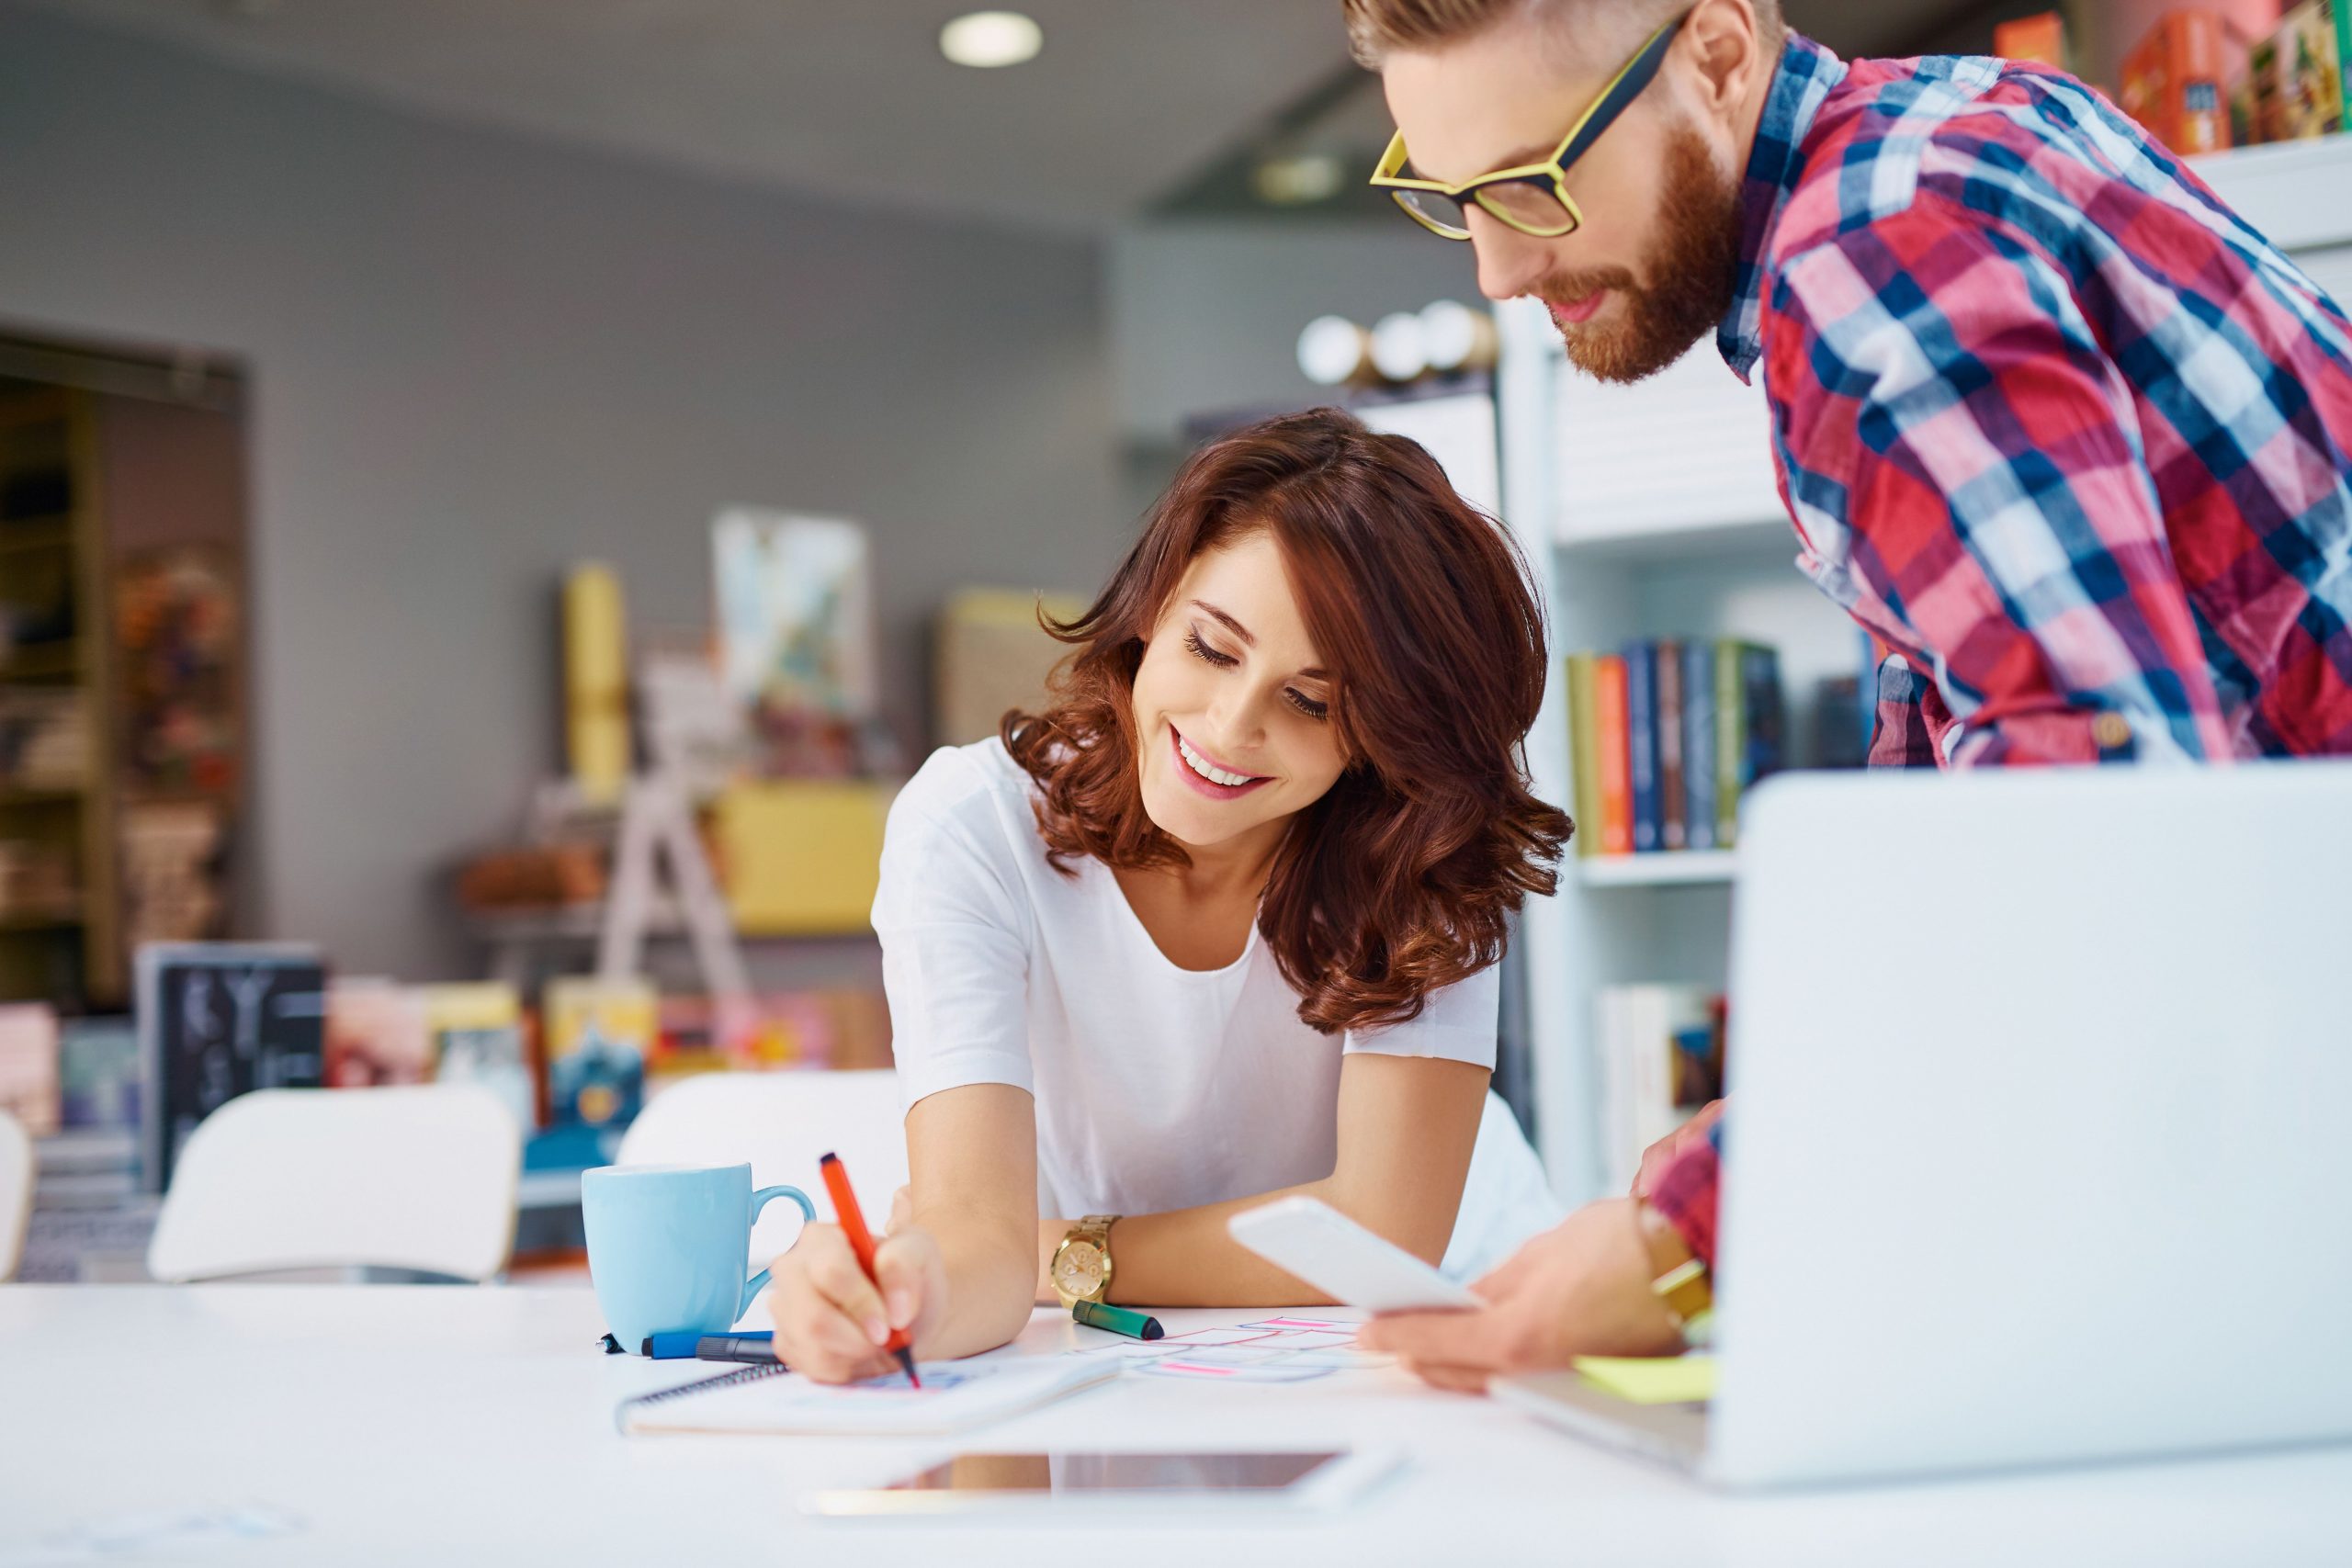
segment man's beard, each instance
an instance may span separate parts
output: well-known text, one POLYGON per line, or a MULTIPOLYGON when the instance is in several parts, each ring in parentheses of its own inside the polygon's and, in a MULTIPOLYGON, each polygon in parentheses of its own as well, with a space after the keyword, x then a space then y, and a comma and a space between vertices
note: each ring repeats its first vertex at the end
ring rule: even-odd
POLYGON ((1659 208, 1660 233, 1647 259, 1648 284, 1639 285, 1622 268, 1551 275, 1530 292, 1548 303, 1566 305, 1604 288, 1618 292, 1614 319, 1560 327, 1569 360, 1600 380, 1623 383, 1635 382, 1669 366, 1720 323, 1733 300, 1743 227, 1740 185, 1721 177, 1697 131, 1679 125, 1670 132, 1666 151, 1665 184, 1659 208))

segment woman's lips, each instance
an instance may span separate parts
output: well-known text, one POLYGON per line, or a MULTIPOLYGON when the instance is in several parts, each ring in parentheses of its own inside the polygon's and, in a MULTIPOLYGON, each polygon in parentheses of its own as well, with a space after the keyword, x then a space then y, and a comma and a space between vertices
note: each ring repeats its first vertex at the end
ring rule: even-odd
POLYGON ((1556 323, 1564 325, 1578 324, 1591 317, 1607 299, 1609 289, 1598 289, 1569 303, 1547 299, 1546 304, 1556 323))
MULTIPOLYGON (((1224 785, 1201 774, 1183 755, 1182 748, 1190 744, 1171 724, 1170 728, 1171 761, 1181 779, 1206 798, 1223 801, 1238 798, 1271 781, 1265 777, 1252 777, 1247 783, 1237 785, 1224 785)), ((1242 770, 1231 769, 1196 746, 1194 751, 1214 765, 1227 772, 1238 773, 1242 770)))

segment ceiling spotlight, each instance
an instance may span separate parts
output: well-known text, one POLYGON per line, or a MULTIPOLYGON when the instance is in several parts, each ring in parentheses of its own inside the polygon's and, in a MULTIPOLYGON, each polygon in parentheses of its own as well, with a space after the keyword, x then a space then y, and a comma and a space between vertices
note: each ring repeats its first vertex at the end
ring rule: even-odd
POLYGON ((993 68, 1018 64, 1035 58, 1042 48, 1042 29, 1031 17, 1012 11, 987 10, 966 14, 944 24, 940 34, 940 50, 950 62, 975 68, 993 68))
POLYGON ((1266 159, 1256 166, 1252 183, 1261 200, 1272 205, 1304 205, 1328 199, 1338 192, 1345 175, 1340 159, 1330 153, 1309 153, 1294 156, 1266 159))

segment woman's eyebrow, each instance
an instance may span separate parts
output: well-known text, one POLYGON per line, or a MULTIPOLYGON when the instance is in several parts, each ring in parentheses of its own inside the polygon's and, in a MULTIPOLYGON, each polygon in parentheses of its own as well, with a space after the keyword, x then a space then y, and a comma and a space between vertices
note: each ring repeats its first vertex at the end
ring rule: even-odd
MULTIPOLYGON (((1256 644, 1255 637, 1243 624, 1227 613, 1204 600, 1196 598, 1191 602, 1193 605, 1210 615, 1229 630, 1246 645, 1254 648, 1256 644)), ((1329 679, 1327 672, 1318 666, 1299 671, 1296 675, 1302 679, 1329 679)))
POLYGON ((1255 637, 1239 621, 1223 610, 1203 600, 1195 598, 1192 604, 1216 619, 1249 646, 1255 647, 1255 637))

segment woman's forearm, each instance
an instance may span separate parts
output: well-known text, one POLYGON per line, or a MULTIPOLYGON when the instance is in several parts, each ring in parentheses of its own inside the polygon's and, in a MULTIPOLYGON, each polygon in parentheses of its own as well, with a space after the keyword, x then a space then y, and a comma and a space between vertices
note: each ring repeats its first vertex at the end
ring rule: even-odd
POLYGON ((1034 1303, 1035 1280, 1029 1265, 1030 1239, 1018 1224, 949 1203, 927 1210, 918 1204, 911 1218, 937 1238, 946 1280, 944 1309, 926 1328, 916 1349, 925 1359, 954 1359, 996 1348, 1016 1337, 1027 1324, 1034 1303))
POLYGON ((1186 1209, 1122 1218, 1111 1230, 1112 1279, 1109 1300, 1136 1305, 1295 1306, 1327 1303, 1329 1298, 1231 1240, 1226 1223, 1238 1213, 1290 1194, 1317 1198, 1368 1229, 1433 1265, 1442 1258, 1452 1236, 1485 1103, 1488 1073, 1481 1066, 1452 1060, 1353 1055, 1343 1065, 1340 1089, 1338 1157, 1332 1175, 1289 1188, 1186 1209))
MULTIPOLYGON (((1113 1278, 1107 1299, 1136 1305, 1298 1306, 1329 1304, 1331 1299, 1233 1241, 1226 1226, 1231 1216, 1283 1196, 1301 1195, 1317 1198, 1432 1265, 1441 1259, 1450 1239, 1460 1192, 1424 1194, 1414 1203, 1396 1204, 1349 1188, 1336 1177, 1282 1190, 1179 1211, 1122 1217, 1112 1231, 1113 1278)), ((1051 1287, 1044 1282, 1045 1266, 1072 1222, 1056 1219, 1040 1222, 1038 1272, 1035 1283, 1042 1300, 1053 1300, 1051 1287)))

